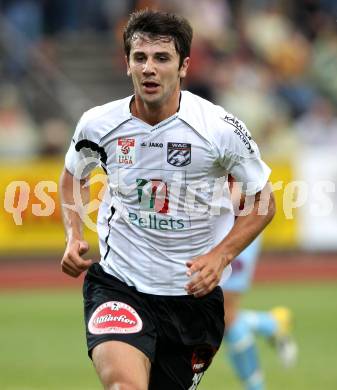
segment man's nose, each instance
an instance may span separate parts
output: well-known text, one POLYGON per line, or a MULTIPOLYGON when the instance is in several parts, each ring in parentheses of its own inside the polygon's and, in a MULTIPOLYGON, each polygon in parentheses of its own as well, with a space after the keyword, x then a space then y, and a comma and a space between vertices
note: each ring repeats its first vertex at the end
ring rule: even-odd
POLYGON ((155 67, 152 59, 150 58, 148 58, 145 63, 143 69, 143 74, 154 74, 155 72, 155 67))

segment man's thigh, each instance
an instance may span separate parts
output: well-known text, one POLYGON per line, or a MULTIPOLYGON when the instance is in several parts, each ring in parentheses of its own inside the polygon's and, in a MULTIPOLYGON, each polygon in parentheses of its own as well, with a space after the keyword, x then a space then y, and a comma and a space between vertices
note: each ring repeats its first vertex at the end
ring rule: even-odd
POLYGON ((107 341, 100 344, 93 348, 92 354, 92 358, 95 368, 104 388, 110 388, 114 386, 117 388, 126 388, 144 390, 148 390, 150 368, 151 364, 146 355, 136 348, 126 343, 117 341, 107 341))

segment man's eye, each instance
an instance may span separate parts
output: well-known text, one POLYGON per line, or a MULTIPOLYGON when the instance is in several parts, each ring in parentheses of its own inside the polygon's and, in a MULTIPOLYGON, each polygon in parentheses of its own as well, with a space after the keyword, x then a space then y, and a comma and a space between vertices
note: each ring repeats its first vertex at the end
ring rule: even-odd
POLYGON ((135 56, 134 58, 136 62, 140 62, 144 61, 144 58, 146 57, 142 56, 135 56))
POLYGON ((168 57, 164 56, 160 56, 159 59, 160 62, 166 62, 168 59, 168 57))

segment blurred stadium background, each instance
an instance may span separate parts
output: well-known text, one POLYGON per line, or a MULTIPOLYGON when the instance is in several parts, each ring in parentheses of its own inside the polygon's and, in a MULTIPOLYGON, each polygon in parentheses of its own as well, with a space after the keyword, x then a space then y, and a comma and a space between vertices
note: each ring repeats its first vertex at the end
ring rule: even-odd
MULTIPOLYGON (((131 84, 126 75, 121 46, 122 28, 131 10, 147 7, 175 11, 187 17, 193 25, 195 33, 191 68, 184 87, 221 105, 245 121, 259 145, 263 156, 273 169, 272 177, 278 206, 277 216, 264 234, 262 258, 256 273, 256 285, 244 302, 250 307, 266 309, 277 304, 286 304, 294 310, 296 321, 295 332, 300 344, 300 360, 297 368, 284 372, 267 346, 261 344, 263 365, 266 369, 268 388, 284 390, 337 389, 337 288, 337 156, 337 0, 165 0, 0 0, 0 171, 1 175, 0 234, 0 388, 9 390, 48 389, 100 389, 86 355, 81 314, 81 280, 71 280, 60 274, 59 262, 63 252, 64 239, 57 196, 57 184, 64 156, 76 123, 85 109, 131 94, 131 84)), ((201 386, 201 390, 240 389, 221 352, 201 386)), ((95 233, 89 230, 86 235, 92 245, 92 252, 96 254, 95 233)), ((98 197, 102 184, 96 183, 93 199, 98 197)))

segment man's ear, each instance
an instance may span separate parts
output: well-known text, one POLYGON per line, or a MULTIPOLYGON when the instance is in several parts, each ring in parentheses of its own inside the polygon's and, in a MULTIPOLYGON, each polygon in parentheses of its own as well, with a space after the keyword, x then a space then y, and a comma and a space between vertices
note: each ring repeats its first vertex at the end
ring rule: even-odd
POLYGON ((131 73, 129 63, 128 57, 125 55, 124 57, 127 69, 127 76, 131 76, 131 73))
POLYGON ((190 62, 190 57, 186 57, 183 61, 183 62, 179 70, 179 75, 181 79, 185 78, 187 74, 188 67, 190 62))

